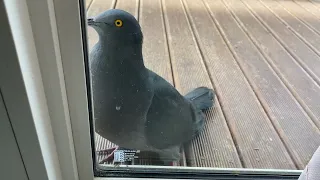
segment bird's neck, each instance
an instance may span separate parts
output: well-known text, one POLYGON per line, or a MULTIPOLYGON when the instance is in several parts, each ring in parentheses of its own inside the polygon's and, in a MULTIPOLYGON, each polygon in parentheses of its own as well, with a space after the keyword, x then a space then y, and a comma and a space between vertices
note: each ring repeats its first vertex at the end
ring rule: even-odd
POLYGON ((100 47, 106 54, 107 59, 108 58, 109 65, 113 67, 115 66, 122 67, 126 69, 130 67, 130 69, 134 68, 135 70, 144 69, 145 69, 142 52, 142 45, 140 44, 135 44, 119 42, 112 42, 112 43, 102 39, 98 42, 100 47))

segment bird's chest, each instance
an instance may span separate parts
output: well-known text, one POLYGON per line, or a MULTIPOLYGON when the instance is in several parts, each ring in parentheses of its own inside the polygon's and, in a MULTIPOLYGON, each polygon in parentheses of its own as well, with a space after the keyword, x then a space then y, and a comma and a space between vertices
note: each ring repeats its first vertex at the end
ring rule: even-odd
POLYGON ((151 90, 146 82, 142 79, 132 77, 128 76, 118 77, 116 81, 111 79, 107 82, 111 82, 109 84, 103 93, 105 96, 105 103, 106 107, 110 110, 110 113, 114 113, 119 116, 123 115, 125 116, 133 114, 143 114, 148 108, 150 104, 151 98, 151 90))
POLYGON ((105 111, 108 111, 108 114, 113 116, 116 115, 118 116, 123 115, 135 113, 142 113, 147 107, 151 98, 151 88, 148 83, 147 79, 147 75, 143 75, 143 72, 132 69, 122 69, 97 67, 95 72, 92 73, 92 91, 94 102, 94 104, 97 104, 96 108, 104 108, 105 111))
POLYGON ((116 143, 125 142, 131 145, 139 142, 134 142, 135 137, 144 134, 144 124, 146 120, 146 116, 152 99, 150 90, 147 85, 141 80, 130 77, 118 77, 117 80, 110 78, 104 78, 104 81, 109 82, 103 87, 101 87, 102 81, 95 86, 93 94, 94 98, 94 112, 96 128, 97 132, 109 140, 116 143))

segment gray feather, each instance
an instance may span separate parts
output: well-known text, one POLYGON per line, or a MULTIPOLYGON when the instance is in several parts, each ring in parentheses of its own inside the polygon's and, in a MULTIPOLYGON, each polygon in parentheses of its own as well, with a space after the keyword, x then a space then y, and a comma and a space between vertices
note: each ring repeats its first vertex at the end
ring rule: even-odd
POLYGON ((213 90, 206 87, 199 87, 190 92, 185 95, 185 98, 189 99, 196 107, 202 110, 208 109, 209 108, 213 106, 214 100, 214 92, 213 90))

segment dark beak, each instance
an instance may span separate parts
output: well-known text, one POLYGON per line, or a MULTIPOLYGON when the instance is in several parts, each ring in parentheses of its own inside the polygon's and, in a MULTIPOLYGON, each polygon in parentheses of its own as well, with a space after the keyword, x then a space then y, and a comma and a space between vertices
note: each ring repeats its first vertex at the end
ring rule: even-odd
POLYGON ((95 24, 94 18, 88 18, 87 21, 88 25, 91 26, 95 24))

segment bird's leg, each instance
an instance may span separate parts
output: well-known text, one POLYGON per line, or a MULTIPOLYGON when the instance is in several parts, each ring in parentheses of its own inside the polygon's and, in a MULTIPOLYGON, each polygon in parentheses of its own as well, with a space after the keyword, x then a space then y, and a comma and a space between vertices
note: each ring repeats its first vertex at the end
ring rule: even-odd
POLYGON ((102 164, 106 162, 112 162, 114 158, 114 153, 119 147, 117 146, 115 147, 106 149, 97 151, 97 153, 108 153, 108 156, 102 159, 99 163, 100 164, 102 164))
POLYGON ((112 162, 114 158, 114 151, 106 157, 102 159, 99 163, 100 164, 102 164, 106 162, 112 162))

